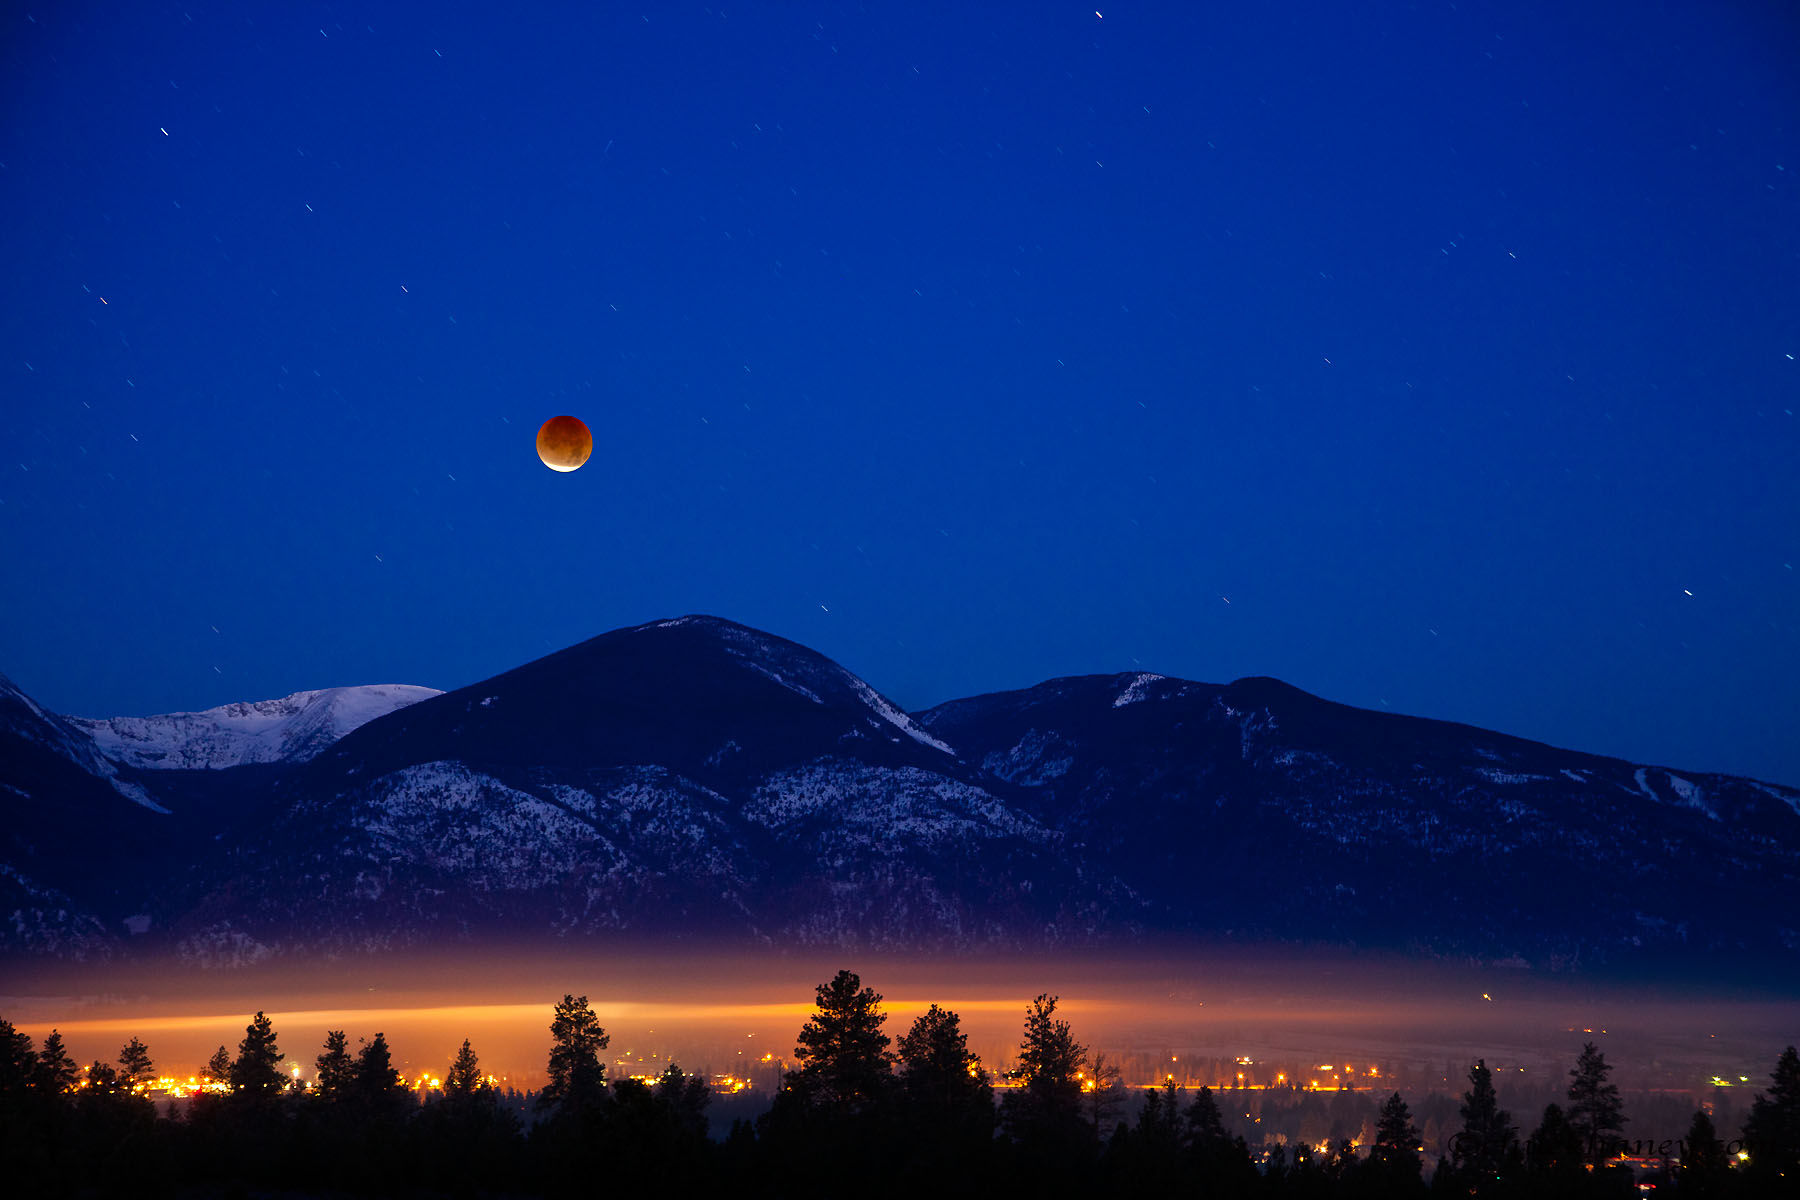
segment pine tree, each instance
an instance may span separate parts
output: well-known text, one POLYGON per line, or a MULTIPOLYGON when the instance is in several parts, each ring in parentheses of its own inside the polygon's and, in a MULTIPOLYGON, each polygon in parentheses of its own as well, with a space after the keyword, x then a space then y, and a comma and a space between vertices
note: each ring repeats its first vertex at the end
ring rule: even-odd
POLYGON ((1223 1116, 1210 1087, 1202 1086, 1185 1114, 1189 1142, 1197 1149, 1218 1149, 1227 1146, 1232 1140, 1224 1127, 1223 1116))
POLYGON ((898 1045, 898 1067, 904 1090, 915 1113, 924 1114, 928 1124, 948 1124, 984 1109, 991 1113, 991 1085, 979 1059, 968 1050, 966 1034, 961 1031, 959 1016, 934 1004, 918 1018, 898 1045))
MULTIPOLYGON (((446 1072, 441 1099, 423 1106, 408 1127, 422 1149, 418 1157, 423 1181, 450 1195, 493 1194, 503 1183, 517 1185, 519 1170, 512 1156, 517 1148, 518 1123, 510 1106, 503 1109, 499 1093, 481 1073, 479 1059, 466 1038, 446 1072)), ((564 1128, 556 1133, 574 1133, 578 1142, 593 1130, 564 1128)))
POLYGON ((466 1038, 446 1074, 443 1090, 446 1099, 466 1101, 491 1096, 492 1088, 480 1071, 478 1058, 472 1050, 470 1042, 466 1038))
POLYGON ((1624 1126, 1619 1088, 1606 1080, 1611 1069, 1593 1042, 1585 1044, 1575 1067, 1570 1070, 1568 1120, 1581 1140, 1586 1161, 1595 1166, 1615 1156, 1618 1135, 1624 1126))
POLYGON ((1771 1182, 1778 1179, 1790 1186, 1800 1178, 1800 1055, 1791 1044, 1781 1055, 1771 1076, 1771 1086, 1767 1094, 1759 1093, 1754 1099, 1743 1131, 1746 1150, 1750 1157, 1750 1170, 1760 1179, 1771 1182))
POLYGON ((1561 1106, 1551 1103, 1546 1106, 1539 1127, 1526 1139, 1526 1162, 1534 1177, 1540 1180, 1567 1179, 1581 1173, 1585 1162, 1584 1149, 1580 1134, 1569 1122, 1561 1106))
POLYGON ((120 1083, 128 1089, 151 1082, 154 1077, 153 1065, 146 1046, 135 1036, 119 1051, 120 1083))
POLYGON ((789 1076, 789 1088, 809 1105, 842 1114, 869 1112, 883 1099, 893 1074, 888 1036, 881 1031, 887 1015, 879 1011, 882 996, 863 986, 857 974, 841 969, 831 981, 816 987, 816 1011, 799 1032, 795 1052, 801 1068, 789 1076))
POLYGON ((654 1101, 674 1131, 677 1143, 691 1148, 704 1145, 708 1135, 708 1124, 705 1111, 712 1101, 711 1091, 704 1079, 697 1075, 684 1074, 677 1064, 671 1062, 658 1078, 653 1090, 654 1101))
POLYGON ((586 998, 565 994, 564 1000, 555 1006, 551 1030, 553 1042, 548 1064, 548 1082, 540 1094, 539 1105, 571 1116, 596 1111, 604 1103, 606 1091, 604 1068, 598 1057, 611 1040, 599 1023, 586 998))
POLYGON ((1680 1162, 1676 1172, 1679 1194, 1683 1197, 1706 1197, 1720 1194, 1728 1182, 1727 1172, 1729 1161, 1724 1143, 1718 1137, 1713 1123, 1704 1109, 1697 1109, 1681 1146, 1680 1162))
POLYGON ((363 1045, 356 1059, 353 1092, 365 1102, 376 1105, 387 1105, 408 1097, 408 1091, 399 1072, 392 1064, 391 1051, 383 1033, 379 1031, 363 1045))
POLYGON ((78 1075, 76 1064, 68 1054, 59 1031, 54 1029, 46 1037, 40 1050, 34 1078, 39 1091, 51 1094, 60 1094, 68 1092, 74 1088, 78 1075))
POLYGON ((1454 1168, 1478 1194, 1491 1192, 1518 1155, 1516 1130, 1508 1113, 1499 1108, 1491 1073, 1482 1059, 1468 1073, 1472 1088, 1465 1095, 1459 1111, 1464 1125, 1451 1141, 1454 1168))
POLYGON ((1410 1111, 1399 1092, 1395 1092, 1382 1104, 1367 1166, 1368 1173, 1378 1181, 1385 1195, 1395 1195, 1417 1191, 1422 1187, 1422 1167, 1420 1133, 1412 1121, 1410 1111))
POLYGON ((234 1094, 260 1098, 272 1097, 280 1092, 287 1083, 278 1065, 285 1056, 278 1048, 275 1032, 269 1019, 259 1010, 248 1026, 237 1057, 230 1065, 228 1077, 234 1094))
POLYGON ((1233 1136, 1225 1128, 1223 1114, 1210 1087, 1201 1087, 1185 1113, 1188 1154, 1206 1194, 1229 1195, 1247 1194, 1255 1180, 1256 1173, 1247 1144, 1241 1136, 1233 1136))
POLYGON ((29 1035, 20 1032, 8 1021, 0 1018, 0 1097, 23 1095, 32 1085, 37 1069, 38 1060, 36 1049, 29 1035))
POLYGON ((1173 1078, 1168 1078, 1163 1087, 1147 1089, 1134 1131, 1134 1140, 1142 1152, 1153 1158, 1165 1156, 1172 1159, 1182 1147, 1184 1141, 1178 1088, 1173 1078))
POLYGON ((220 1045, 210 1058, 202 1071, 202 1077, 214 1082, 228 1082, 232 1064, 230 1053, 224 1045, 220 1045))
POLYGON ((1065 1148, 1086 1143, 1091 1133, 1081 1115, 1082 1077, 1087 1061, 1087 1048, 1074 1040, 1068 1023, 1054 1019, 1057 997, 1040 993, 1029 1006, 1014 1076, 1018 1083, 1002 1100, 1002 1119, 1011 1135, 1022 1143, 1065 1148))
POLYGON ((328 1031, 324 1049, 316 1059, 316 1093, 328 1101, 342 1100, 350 1094, 356 1075, 355 1063, 347 1048, 347 1037, 344 1030, 328 1031))
POLYGON ((1162 1086, 1146 1089, 1135 1123, 1127 1133, 1115 1135, 1108 1148, 1108 1158, 1118 1176, 1119 1190, 1123 1193, 1167 1194, 1179 1187, 1182 1179, 1185 1155, 1180 1090, 1172 1076, 1162 1086))

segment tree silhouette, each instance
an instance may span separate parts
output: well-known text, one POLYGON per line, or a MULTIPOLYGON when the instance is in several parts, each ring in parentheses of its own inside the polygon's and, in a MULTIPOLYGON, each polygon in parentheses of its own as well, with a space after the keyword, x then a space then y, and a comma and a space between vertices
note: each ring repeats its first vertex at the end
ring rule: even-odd
POLYGON ((1536 1186, 1541 1190, 1561 1189, 1565 1191, 1573 1188, 1575 1180, 1584 1175, 1585 1155, 1580 1134, 1568 1120, 1561 1106, 1551 1103, 1546 1106, 1539 1127, 1528 1137, 1525 1149, 1526 1163, 1536 1186))
POLYGON ((1570 1072, 1567 1118, 1581 1140, 1586 1161, 1595 1166, 1615 1156, 1617 1137, 1624 1125, 1619 1089, 1606 1079, 1611 1069, 1594 1043, 1585 1043, 1576 1065, 1570 1072))
POLYGON ((677 1143, 692 1151, 705 1142, 709 1130, 705 1111, 712 1101, 712 1093, 705 1080, 696 1074, 684 1074, 677 1064, 671 1062, 658 1078, 653 1089, 653 1098, 673 1130, 677 1143))
POLYGON ((1383 1195, 1398 1196, 1419 1192, 1423 1188, 1420 1133, 1412 1121, 1410 1110, 1400 1094, 1396 1091, 1382 1105, 1377 1123, 1376 1136, 1363 1171, 1383 1195))
POLYGON ((1781 1179, 1790 1187, 1800 1178, 1800 1054, 1790 1044, 1781 1055, 1772 1074, 1770 1090, 1755 1097, 1743 1131, 1746 1150, 1750 1157, 1750 1170, 1757 1179, 1770 1182, 1781 1179))
POLYGON ((701 1077, 685 1074, 673 1062, 652 1084, 632 1077, 614 1081, 606 1119, 595 1140, 596 1156, 604 1163, 606 1174, 614 1186, 628 1193, 652 1187, 661 1192, 694 1191, 708 1146, 705 1110, 712 1096, 701 1077))
POLYGON ((354 1094, 364 1103, 380 1110, 396 1109, 410 1101, 411 1097, 398 1070, 392 1064, 391 1051, 383 1032, 378 1031, 363 1046, 357 1055, 353 1085, 354 1094))
POLYGON ((1017 1142, 1060 1158, 1073 1149, 1091 1146, 1092 1133, 1081 1113, 1082 1078, 1087 1061, 1087 1048, 1074 1040, 1068 1024, 1054 1018, 1058 997, 1040 993, 1028 1006, 1021 1044, 1013 1077, 1017 1085, 1004 1096, 1001 1106, 1002 1123, 1017 1142))
POLYGON ((146 1045, 134 1035, 119 1053, 120 1082, 128 1089, 150 1082, 154 1077, 153 1065, 146 1045))
POLYGON ((788 1076, 788 1087, 809 1105, 842 1114, 867 1112, 881 1100, 891 1079, 890 1038, 881 1030, 887 1016, 878 1010, 882 996, 863 986, 857 974, 841 969, 830 982, 817 986, 816 1011, 799 1032, 795 1053, 801 1068, 788 1076))
POLYGON ((539 1097, 539 1105, 563 1115, 579 1116, 596 1111, 604 1104, 606 1096, 604 1067, 598 1056, 610 1043, 610 1037, 600 1025, 586 998, 565 994, 564 1000, 555 1006, 551 1030, 553 1043, 548 1062, 548 1082, 539 1097))
POLYGON ((898 1064, 902 1087, 917 1137, 943 1139, 957 1136, 959 1131, 981 1137, 991 1137, 993 1121, 992 1087, 979 1059, 968 1050, 966 1034, 962 1032, 958 1015, 934 1004, 918 1018, 898 1045, 898 1064))
POLYGON ((269 1019, 259 1010, 248 1026, 237 1057, 230 1065, 228 1077, 234 1094, 255 1097, 266 1097, 278 1094, 287 1083, 278 1065, 285 1056, 278 1048, 275 1032, 269 1019))
POLYGON ((1452 1166, 1475 1194, 1490 1194, 1498 1190, 1497 1185, 1515 1164, 1519 1156, 1516 1132, 1508 1113, 1499 1108, 1491 1074, 1484 1061, 1479 1059, 1469 1074, 1471 1089, 1465 1094, 1459 1111, 1463 1121, 1462 1129, 1452 1138, 1452 1166))
POLYGON ((438 1187, 466 1195, 478 1181, 493 1189, 517 1183, 520 1173, 515 1157, 521 1148, 518 1123, 512 1111, 502 1108, 498 1093, 481 1072, 478 1058, 466 1038, 445 1076, 442 1098, 426 1105, 417 1118, 424 1176, 438 1187))
POLYGON ((328 1030, 324 1050, 315 1058, 316 1076, 315 1086, 317 1095, 328 1101, 338 1101, 349 1097, 356 1074, 356 1065, 347 1048, 347 1036, 344 1030, 328 1030))
POLYGON ((45 1038, 39 1053, 34 1077, 36 1085, 40 1091, 50 1094, 59 1094, 69 1092, 74 1088, 78 1074, 77 1066, 65 1049, 63 1039, 58 1030, 54 1029, 45 1038))
POLYGON ((1185 1117, 1188 1128, 1188 1138, 1195 1147, 1224 1148, 1232 1139, 1224 1127, 1223 1116, 1211 1088, 1202 1086, 1198 1091, 1195 1098, 1188 1108, 1185 1117))
POLYGON ((1115 1136, 1108 1149, 1107 1166, 1119 1176, 1112 1190, 1123 1193, 1167 1194, 1181 1188, 1184 1166, 1185 1140, 1179 1087, 1171 1076, 1163 1086, 1147 1089, 1135 1123, 1127 1133, 1115 1136))
POLYGON ((230 1054, 224 1045, 220 1045, 207 1062, 202 1071, 203 1077, 215 1082, 225 1082, 229 1080, 232 1062, 230 1054))
POLYGON ((24 1196, 68 1192, 67 1179, 58 1179, 52 1157, 50 1125, 61 1097, 41 1093, 36 1086, 40 1062, 33 1040, 6 1020, 0 1019, 0 1183, 8 1193, 24 1196))
POLYGON ((1083 1106, 1087 1119, 1097 1139, 1105 1134, 1104 1127, 1125 1104, 1126 1090, 1121 1081, 1121 1071, 1117 1065, 1108 1061, 1105 1053, 1096 1053, 1091 1068, 1083 1082, 1083 1106))
POLYGON ((30 1037, 16 1029, 10 1021, 0 1019, 0 1096, 23 1096, 31 1086, 36 1073, 38 1060, 36 1050, 30 1037))
POLYGON ((472 1050, 470 1041, 465 1039, 446 1075, 443 1088, 445 1098, 451 1100, 468 1100, 491 1094, 492 1088, 480 1071, 478 1058, 472 1050))
POLYGON ((1255 1171, 1245 1139, 1230 1134, 1225 1127, 1222 1112, 1211 1088, 1201 1086, 1185 1114, 1188 1155, 1207 1194, 1233 1195, 1245 1193, 1254 1181, 1255 1171))
POLYGON ((1704 1109, 1697 1109, 1681 1146, 1680 1162, 1676 1172, 1678 1192, 1683 1197, 1707 1197, 1721 1195, 1729 1182, 1727 1174, 1729 1160, 1724 1143, 1718 1137, 1714 1124, 1704 1109))

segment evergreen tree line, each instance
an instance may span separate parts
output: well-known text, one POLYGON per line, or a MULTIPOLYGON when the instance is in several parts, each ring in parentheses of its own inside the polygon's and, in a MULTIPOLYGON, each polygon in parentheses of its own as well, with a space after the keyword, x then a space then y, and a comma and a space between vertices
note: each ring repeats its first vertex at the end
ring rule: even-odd
MULTIPOLYGON (((847 970, 817 988, 815 1010, 798 1034, 795 1061, 765 1115, 709 1138, 707 1083, 671 1064, 655 1082, 606 1078, 607 1035, 585 998, 568 995, 554 1007, 546 1084, 529 1103, 495 1089, 467 1040, 449 1066, 440 1092, 424 1103, 402 1080, 382 1032, 351 1046, 344 1030, 329 1031, 310 1088, 289 1078, 271 1021, 259 1011, 233 1057, 222 1045, 204 1070, 228 1088, 195 1095, 178 1114, 160 1116, 142 1088, 155 1077, 148 1047, 133 1037, 114 1063, 91 1063, 85 1081, 54 1030, 41 1047, 0 1019, 0 1195, 234 1195, 274 1187, 290 1195, 588 1196, 628 1187, 724 1188, 737 1195, 780 1196, 966 1194, 1023 1190, 1052 1195, 1158 1193, 1215 1197, 1623 1197, 1638 1194, 1631 1169, 1618 1164, 1627 1117, 1604 1055, 1589 1042, 1570 1071, 1565 1104, 1550 1103, 1528 1135, 1501 1106, 1492 1072, 1478 1059, 1458 1111, 1461 1123, 1427 1181, 1419 1132, 1400 1092, 1382 1102, 1372 1144, 1250 1146, 1230 1129, 1213 1090, 1168 1085, 1148 1091, 1129 1120, 1118 1069, 1077 1041, 1050 994, 1029 1003, 1015 1067, 997 1082, 969 1049, 957 1015, 933 1004, 896 1043, 886 1031, 880 996, 847 970)), ((1696 1197, 1800 1196, 1800 1054, 1788 1046, 1751 1108, 1740 1139, 1748 1161, 1731 1154, 1702 1108, 1654 1178, 1665 1194, 1696 1197)))

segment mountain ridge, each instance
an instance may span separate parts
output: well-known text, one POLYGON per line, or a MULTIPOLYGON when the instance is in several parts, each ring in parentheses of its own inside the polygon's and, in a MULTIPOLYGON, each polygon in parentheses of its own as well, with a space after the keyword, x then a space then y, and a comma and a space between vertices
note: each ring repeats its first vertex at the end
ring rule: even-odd
MULTIPOLYGON (((157 888, 118 885, 102 896, 45 847, 59 835, 24 808, 2 865, 88 905, 79 933, 110 929, 119 953, 152 948, 198 964, 227 965, 286 955, 365 953, 499 936, 612 941, 646 936, 780 946, 858 946, 949 951, 1118 944, 1168 937, 1372 947, 1564 968, 1661 956, 1765 955, 1800 964, 1800 905, 1769 905, 1769 897, 1800 897, 1800 791, 1758 781, 1631 763, 1453 723, 1342 706, 1264 676, 1215 685, 1140 672, 1065 677, 904 713, 861 678, 808 647, 719 618, 695 615, 613 630, 482 681, 381 712, 303 759, 208 769, 112 769, 171 811, 137 810, 157 828, 157 888), (152 933, 118 935, 127 914, 152 933)), ((78 743, 62 780, 97 806, 107 784, 78 743)), ((56 939, 0 931, 0 950, 41 953, 56 939)), ((18 928, 44 907, 1 899, 18 928)), ((47 742, 81 736, 68 723, 33 728, 47 742)))
POLYGON ((88 733, 101 753, 116 762, 146 769, 217 769, 246 764, 308 760, 361 725, 398 708, 441 694, 438 690, 417 685, 383 684, 343 686, 301 691, 271 700, 233 702, 204 710, 173 712, 142 717, 64 718, 71 725, 88 733))

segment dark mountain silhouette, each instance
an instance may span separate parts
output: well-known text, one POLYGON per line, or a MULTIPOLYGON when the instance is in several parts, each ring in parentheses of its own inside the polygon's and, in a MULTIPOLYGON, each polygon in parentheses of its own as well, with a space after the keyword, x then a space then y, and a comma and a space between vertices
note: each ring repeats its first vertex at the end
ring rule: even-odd
POLYGON ((1150 906, 1146 924, 1195 932, 1228 930, 1236 938, 1312 939, 1564 964, 1645 952, 1708 957, 1778 946, 1789 957, 1800 947, 1795 905, 1769 905, 1770 896, 1800 897, 1800 791, 1717 774, 1686 773, 1574 752, 1458 724, 1362 710, 1323 700, 1273 679, 1248 678, 1223 687, 1138 673, 1054 680, 1030 689, 953 701, 919 715, 922 726, 956 743, 983 772, 1018 785, 1020 808, 1084 848, 1095 868, 1120 873, 1150 906))
POLYGON ((171 949, 195 962, 226 964, 294 953, 362 951, 483 938, 667 938, 775 945, 962 949, 1112 944, 1158 939, 1375 947, 1558 967, 1750 955, 1791 968, 1800 958, 1800 791, 1725 776, 1680 772, 1567 751, 1456 724, 1350 709, 1265 678, 1217 686, 1144 674, 1071 678, 905 714, 844 668, 802 646, 714 617, 688 617, 615 631, 466 688, 420 700, 367 722, 309 760, 199 771, 137 771, 106 760, 78 726, 40 710, 14 688, 0 694, 0 780, 14 817, 4 869, 37 890, 12 907, 11 952, 74 953, 37 896, 70 896, 84 950, 171 949))

